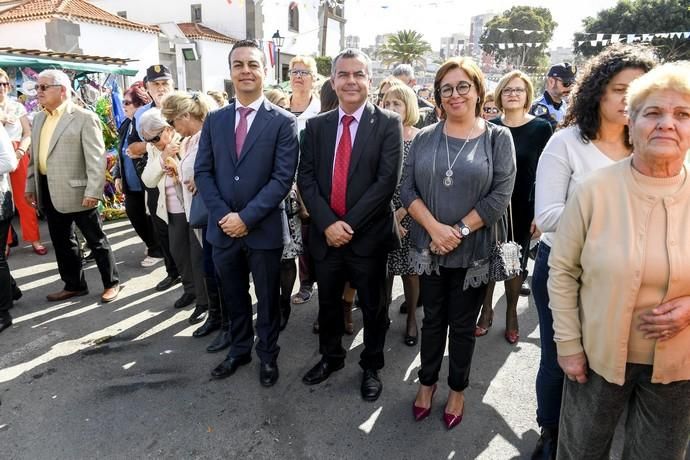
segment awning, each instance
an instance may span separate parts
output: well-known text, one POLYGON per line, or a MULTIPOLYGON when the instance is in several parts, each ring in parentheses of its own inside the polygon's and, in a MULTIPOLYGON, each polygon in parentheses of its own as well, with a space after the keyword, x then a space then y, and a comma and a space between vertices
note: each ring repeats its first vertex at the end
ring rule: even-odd
POLYGON ((100 73, 115 74, 129 76, 134 76, 138 73, 138 69, 131 69, 116 65, 99 64, 95 63, 76 62, 35 57, 27 57, 8 54, 0 54, 0 67, 29 67, 33 69, 40 70, 53 68, 80 71, 86 73, 100 73))

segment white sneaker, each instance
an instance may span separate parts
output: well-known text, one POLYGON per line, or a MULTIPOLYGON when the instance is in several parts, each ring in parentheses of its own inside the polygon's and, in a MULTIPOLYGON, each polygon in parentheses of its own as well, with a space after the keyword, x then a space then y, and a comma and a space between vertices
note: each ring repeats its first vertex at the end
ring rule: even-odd
POLYGON ((146 268, 151 267, 163 260, 163 258, 158 258, 147 256, 140 263, 142 267, 146 268))

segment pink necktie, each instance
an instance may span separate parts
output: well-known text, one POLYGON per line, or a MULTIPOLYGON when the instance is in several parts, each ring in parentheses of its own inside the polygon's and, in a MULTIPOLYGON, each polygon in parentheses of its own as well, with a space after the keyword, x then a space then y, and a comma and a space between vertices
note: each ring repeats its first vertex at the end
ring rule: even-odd
POLYGON ((247 119, 248 115, 254 110, 249 107, 239 107, 238 110, 240 114, 240 119, 235 132, 236 144, 236 150, 237 158, 241 157, 242 149, 248 132, 247 125, 248 127, 247 119))
POLYGON ((346 214, 346 203, 347 181, 352 149, 352 144, 349 126, 354 121, 354 117, 350 115, 344 115, 342 119, 342 133, 337 147, 336 154, 335 165, 333 175, 330 201, 330 205, 337 216, 342 217, 346 214))

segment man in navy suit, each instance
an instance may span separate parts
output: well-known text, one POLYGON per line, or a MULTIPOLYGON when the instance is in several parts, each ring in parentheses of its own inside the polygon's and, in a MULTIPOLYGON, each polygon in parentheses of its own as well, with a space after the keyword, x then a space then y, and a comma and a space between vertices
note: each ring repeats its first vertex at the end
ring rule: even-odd
POLYGON ((309 249, 315 261, 319 296, 319 340, 322 359, 302 378, 305 384, 312 385, 326 380, 332 372, 343 368, 346 352, 341 343, 344 330, 343 308, 341 298, 345 282, 349 280, 358 293, 358 304, 363 314, 364 346, 359 363, 363 370, 361 392, 363 399, 374 402, 379 396, 383 387, 377 372, 384 366, 383 350, 388 323, 385 288, 387 252, 399 246, 399 238, 395 227, 391 202, 399 177, 402 152, 402 125, 399 117, 392 112, 384 111, 367 102, 371 71, 370 58, 360 51, 347 49, 333 60, 331 83, 339 99, 339 108, 307 121, 302 142, 298 186, 311 218, 309 249))
POLYGON ((233 47, 229 56, 231 76, 236 92, 236 102, 207 115, 202 129, 195 166, 195 181, 210 215, 206 239, 213 245, 213 260, 221 282, 221 292, 228 307, 231 326, 231 346, 227 358, 211 372, 214 378, 224 378, 233 374, 239 366, 249 363, 254 339, 249 279, 251 273, 258 301, 256 326, 258 338, 256 351, 261 361, 260 381, 263 386, 272 386, 278 379, 277 357, 279 352, 277 341, 279 333, 279 284, 280 262, 283 245, 279 204, 289 192, 298 162, 297 122, 294 116, 267 101, 263 94, 263 82, 266 72, 265 57, 254 41, 239 41, 233 47))

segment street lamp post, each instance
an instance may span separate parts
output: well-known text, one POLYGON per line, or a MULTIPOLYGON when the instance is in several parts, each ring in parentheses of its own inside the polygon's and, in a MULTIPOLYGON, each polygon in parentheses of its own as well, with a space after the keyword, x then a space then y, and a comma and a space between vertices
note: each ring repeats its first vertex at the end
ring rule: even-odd
POLYGON ((276 30, 272 37, 273 42, 276 49, 276 80, 279 85, 281 81, 280 62, 280 50, 284 43, 285 37, 280 36, 279 30, 276 30))

